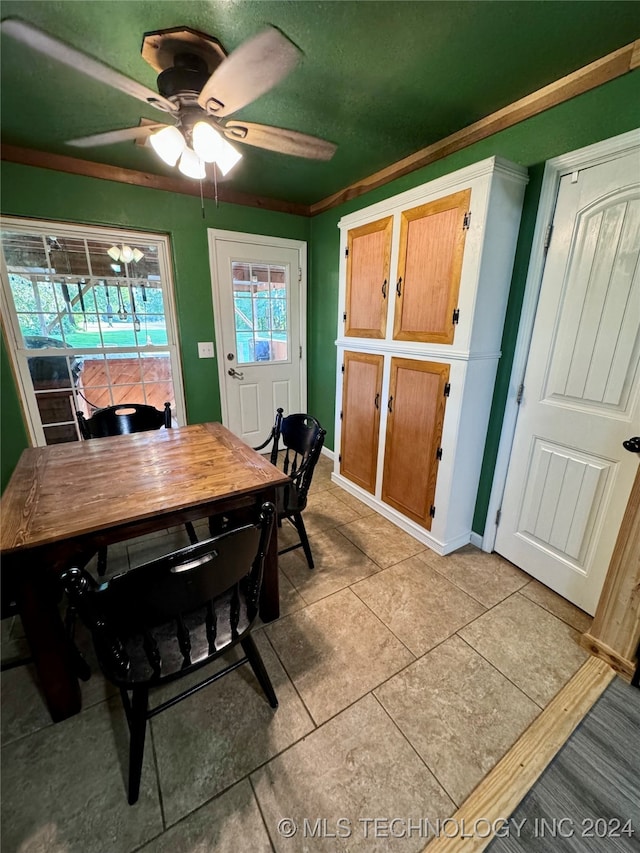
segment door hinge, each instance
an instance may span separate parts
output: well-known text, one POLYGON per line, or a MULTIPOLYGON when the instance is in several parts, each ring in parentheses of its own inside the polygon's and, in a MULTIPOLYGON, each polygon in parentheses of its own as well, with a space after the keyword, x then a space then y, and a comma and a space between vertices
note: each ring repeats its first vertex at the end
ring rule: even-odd
POLYGON ((449 398, 451 387, 450 383, 447 382, 444 387, 444 396, 449 398))
POLYGON ((549 249, 550 244, 554 227, 553 224, 549 224, 546 230, 543 249, 546 251, 549 249))
POLYGON ((349 251, 348 247, 346 248, 345 249, 345 257, 348 257, 349 253, 349 251))
POLYGON ((342 458, 342 457, 340 454, 338 457, 338 461, 341 462, 342 458))
POLYGON ((340 415, 340 420, 344 419, 343 418, 343 413, 341 410, 340 415))
POLYGON ((441 461, 443 452, 442 450, 442 447, 439 447, 436 452, 436 458, 441 461))
POLYGON ((343 314, 343 322, 346 322, 347 318, 347 315, 345 311, 343 314))
POLYGON ((430 507, 429 514, 431 518, 434 518, 436 509, 435 505, 431 505, 430 507))
POLYGON ((345 371, 345 366, 343 363, 341 367, 341 372, 344 373, 345 371))
POLYGON ((502 511, 500 507, 497 511, 495 520, 495 524, 497 527, 500 523, 502 511))
POLYGON ((523 397, 524 389, 524 385, 525 384, 521 383, 518 388, 517 392, 516 401, 517 405, 520 405, 522 401, 523 397))
POLYGON ((299 358, 302 359, 303 355, 303 348, 301 344, 299 347, 299 358))
POLYGON ((454 324, 458 324, 459 322, 459 315, 460 313, 458 308, 457 308, 453 310, 452 323, 454 324))
POLYGON ((302 270, 300 267, 299 270, 298 281, 301 282, 302 280, 302 270))
POLYGON ((468 212, 464 214, 463 225, 463 230, 468 230, 470 226, 471 213, 469 210, 468 212))

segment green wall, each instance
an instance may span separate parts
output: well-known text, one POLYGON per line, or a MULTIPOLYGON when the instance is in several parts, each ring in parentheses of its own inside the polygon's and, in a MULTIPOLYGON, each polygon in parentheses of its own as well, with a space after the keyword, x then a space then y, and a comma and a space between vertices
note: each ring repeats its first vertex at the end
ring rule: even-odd
POLYGON ((336 353, 334 343, 337 334, 339 242, 338 221, 342 216, 491 156, 498 155, 528 167, 530 179, 526 192, 502 343, 502 356, 498 371, 473 525, 474 531, 481 534, 484 529, 511 369, 545 160, 633 129, 640 124, 640 69, 624 76, 469 147, 464 150, 313 218, 311 225, 310 279, 312 283, 309 304, 310 328, 309 373, 309 408, 327 429, 326 446, 334 447, 335 387, 336 353))
MULTIPOLYGON (((205 200, 204 220, 199 198, 101 180, 2 162, 1 205, 3 214, 60 221, 113 226, 168 234, 171 240, 176 302, 185 395, 188 423, 221 420, 219 385, 216 360, 198 358, 196 342, 215 339, 207 234, 207 228, 217 228, 303 240, 309 240, 310 220, 305 217, 222 203, 217 210, 213 201, 205 200)), ((23 421, 3 342, 0 350, 2 431, 2 443, 0 448, 1 488, 5 486, 21 452, 27 444, 23 421)))
MULTIPOLYGON (((221 419, 216 361, 197 359, 195 341, 213 339, 214 333, 206 228, 221 228, 309 241, 308 346, 308 407, 327 429, 327 447, 334 447, 336 337, 338 308, 339 219, 346 214, 490 156, 499 155, 529 167, 530 180, 525 199, 502 346, 503 356, 499 367, 473 527, 478 534, 483 531, 510 374, 545 160, 632 129, 639 124, 640 69, 452 155, 310 220, 296 216, 225 204, 216 210, 214 203, 205 200, 206 219, 202 219, 198 198, 2 163, 2 212, 9 215, 118 226, 170 234, 172 243, 177 307, 188 421, 193 422, 221 419)), ((0 460, 3 488, 26 441, 22 417, 2 346, 0 350, 2 441, 0 460)))

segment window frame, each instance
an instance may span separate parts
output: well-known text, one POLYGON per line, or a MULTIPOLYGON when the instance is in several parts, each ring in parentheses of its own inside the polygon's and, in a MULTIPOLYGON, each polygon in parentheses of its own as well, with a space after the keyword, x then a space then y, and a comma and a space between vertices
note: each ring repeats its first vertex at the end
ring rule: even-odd
MULTIPOLYGON (((161 282, 164 303, 167 344, 157 347, 158 351, 169 352, 175 399, 175 407, 172 414, 179 426, 186 424, 186 409, 185 405, 180 340, 178 330, 175 291, 172 266, 171 242, 168 235, 134 230, 7 216, 2 215, 0 219, 0 230, 26 234, 49 235, 53 233, 60 236, 103 241, 115 244, 149 243, 157 246, 161 282)), ((46 446, 46 440, 28 364, 28 356, 24 354, 23 337, 13 299, 4 252, 0 245, 0 309, 3 333, 29 439, 31 446, 46 446)), ((64 356, 80 355, 86 352, 85 348, 64 347, 64 356)), ((140 346, 112 348, 109 352, 140 352, 140 346)), ((29 350, 30 355, 34 356, 34 350, 29 350)), ((103 347, 98 352, 105 353, 103 347)))

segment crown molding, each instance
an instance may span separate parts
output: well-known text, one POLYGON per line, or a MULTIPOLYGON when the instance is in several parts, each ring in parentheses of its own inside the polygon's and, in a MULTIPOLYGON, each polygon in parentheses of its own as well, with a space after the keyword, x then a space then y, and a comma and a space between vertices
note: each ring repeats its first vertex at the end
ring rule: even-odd
MULTIPOLYGON (((144 172, 47 152, 11 145, 3 144, 0 153, 0 158, 5 161, 72 174, 140 186, 152 189, 200 197, 201 188, 199 182, 144 172)), ((302 204, 239 192, 224 186, 218 185, 218 201, 303 216, 310 216, 309 207, 302 204)), ((209 183, 202 183, 202 197, 215 200, 215 188, 209 183)))

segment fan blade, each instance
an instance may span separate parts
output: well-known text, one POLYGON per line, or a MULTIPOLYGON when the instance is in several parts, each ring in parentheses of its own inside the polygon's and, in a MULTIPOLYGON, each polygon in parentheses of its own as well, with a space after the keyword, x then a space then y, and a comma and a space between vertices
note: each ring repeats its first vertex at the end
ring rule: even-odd
POLYGON ((65 144, 72 146, 81 148, 88 147, 95 147, 144 138, 167 126, 166 124, 153 123, 148 125, 131 127, 102 133, 67 141, 65 144))
POLYGON ((325 140, 290 130, 252 123, 236 121, 230 121, 222 128, 225 135, 229 139, 289 155, 325 161, 330 160, 336 151, 337 146, 325 140))
POLYGON ((32 25, 17 19, 5 19, 0 25, 1 32, 37 51, 66 65, 79 72, 91 77, 164 112, 174 112, 178 109, 172 102, 145 86, 121 74, 108 66, 52 37, 32 25))
POLYGON ((215 71, 204 86, 198 99, 199 105, 209 113, 216 116, 226 116, 236 111, 254 100, 272 88, 291 72, 300 59, 301 51, 275 28, 269 27, 240 45, 215 71))

